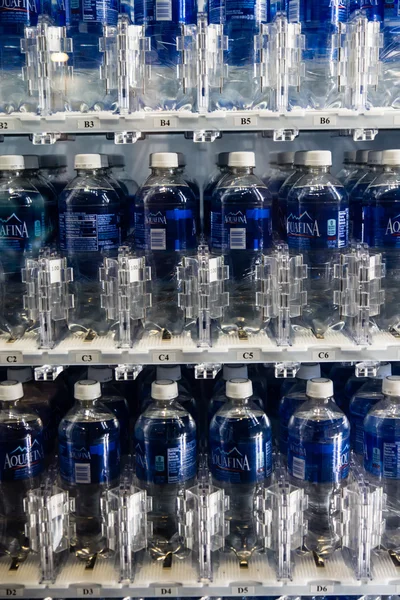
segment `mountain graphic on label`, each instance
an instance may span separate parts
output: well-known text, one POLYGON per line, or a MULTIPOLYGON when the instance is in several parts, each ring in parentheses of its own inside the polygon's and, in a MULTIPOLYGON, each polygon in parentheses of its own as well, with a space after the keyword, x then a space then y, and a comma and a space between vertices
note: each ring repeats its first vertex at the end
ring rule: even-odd
POLYGON ((232 217, 242 216, 243 218, 243 212, 239 210, 240 211, 235 212, 231 212, 226 216, 234 216, 232 217))
POLYGON ((228 452, 220 448, 217 448, 214 453, 217 454, 217 453, 221 455, 222 456, 232 456, 234 453, 239 456, 241 457, 244 455, 236 448, 238 447, 234 447, 233 449, 228 452))
POLYGON ((163 217, 163 215, 161 211, 156 212, 158 213, 149 213, 148 216, 151 217, 159 217, 159 216, 163 217))
POLYGON ((305 211, 298 216, 291 213, 290 214, 287 219, 288 221, 291 220, 301 221, 302 219, 307 217, 312 223, 313 219, 312 218, 307 211, 305 211))
POLYGON ((36 445, 40 446, 39 440, 35 439, 32 445, 28 447, 29 446, 25 446, 23 447, 19 446, 13 450, 10 454, 13 454, 17 452, 21 453, 26 452, 31 452, 35 446, 36 445))
POLYGON ((0 216, 0 223, 7 224, 9 223, 13 220, 18 223, 22 223, 22 222, 17 216, 15 213, 13 213, 6 219, 2 219, 0 216))

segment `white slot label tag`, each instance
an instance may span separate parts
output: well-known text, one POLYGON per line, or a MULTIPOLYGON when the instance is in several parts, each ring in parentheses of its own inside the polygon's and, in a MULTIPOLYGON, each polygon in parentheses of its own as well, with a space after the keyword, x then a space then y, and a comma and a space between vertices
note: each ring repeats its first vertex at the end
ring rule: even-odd
POLYGON ((257 117, 253 116, 242 116, 240 117, 238 116, 234 118, 234 122, 235 126, 242 127, 254 126, 257 125, 257 117))
POLYGON ((172 587, 166 586, 164 587, 158 587, 154 588, 156 597, 177 597, 179 596, 179 592, 177 587, 172 587))
POLYGON ((322 594, 329 594, 334 593, 334 585, 330 584, 326 584, 320 583, 322 584, 314 584, 310 586, 310 591, 311 593, 322 594))
POLYGON ((78 596, 91 597, 96 597, 100 596, 101 590, 101 588, 96 586, 88 586, 86 587, 80 587, 76 589, 77 594, 78 596))
POLYGON ((56 283, 61 283, 61 275, 62 263, 61 259, 54 259, 50 261, 50 282, 51 284, 56 283))
POLYGON ((253 596, 255 592, 255 587, 253 586, 239 585, 241 586, 233 586, 231 589, 231 594, 234 596, 253 596))
POLYGON ((176 355, 174 352, 170 352, 166 350, 167 351, 161 352, 154 352, 153 355, 153 361, 157 363, 164 363, 175 362, 176 360, 176 355))
POLYGON ((78 125, 78 129, 83 130, 92 130, 99 129, 100 125, 99 119, 95 118, 88 118, 86 119, 79 119, 77 125, 78 125))
POLYGON ((0 134, 1 132, 5 132, 16 129, 15 128, 15 125, 13 121, 0 120, 0 134))
POLYGON ((176 128, 177 126, 177 119, 173 117, 168 117, 158 118, 158 117, 154 119, 154 127, 156 128, 169 129, 176 128))
POLYGON ((318 362, 325 362, 325 361, 329 362, 334 360, 335 358, 335 351, 331 350, 315 350, 313 353, 313 360, 317 361, 318 362))
POLYGON ((0 597, 22 597, 24 594, 24 588, 22 587, 1 587, 0 590, 0 597))
POLYGON ((237 360, 242 361, 256 361, 260 359, 260 351, 256 350, 247 350, 243 351, 243 350, 237 352, 237 360))
POLYGON ((134 259, 134 258, 128 260, 128 265, 129 279, 129 283, 141 281, 140 280, 139 274, 141 265, 141 260, 139 259, 134 259))
POLYGON ((100 352, 96 351, 92 351, 88 349, 87 351, 81 352, 76 352, 75 354, 75 358, 76 362, 81 363, 87 364, 88 363, 95 363, 100 362, 100 352))
POLYGON ((332 126, 336 125, 337 120, 336 116, 315 116, 313 120, 314 125, 318 126, 325 127, 328 129, 332 126))
POLYGON ((209 261, 209 281, 210 283, 214 282, 218 280, 218 259, 216 258, 211 258, 209 261))
POLYGON ((0 363, 3 364, 11 365, 18 364, 23 364, 23 356, 21 352, 13 352, 11 351, 7 353, 0 353, 0 363))

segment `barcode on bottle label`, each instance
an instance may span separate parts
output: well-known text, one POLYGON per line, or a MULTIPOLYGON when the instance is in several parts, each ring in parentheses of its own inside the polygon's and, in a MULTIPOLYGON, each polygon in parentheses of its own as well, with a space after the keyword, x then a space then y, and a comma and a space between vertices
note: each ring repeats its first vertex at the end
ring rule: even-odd
POLYGON ((166 229, 150 229, 150 244, 151 250, 166 250, 166 229))
POLYGON ((289 0, 288 13, 289 22, 299 22, 300 18, 300 4, 299 0, 289 0))
POLYGON ((246 250, 246 228, 231 228, 230 231, 230 250, 246 250))
POLYGON ((22 597, 24 594, 24 588, 22 587, 1 587, 0 590, 0 597, 22 597))
POLYGON ((214 282, 218 280, 218 260, 217 258, 213 258, 209 260, 209 281, 210 283, 214 282))
POLYGON ((50 261, 49 269, 50 267, 50 282, 51 284, 56 283, 61 283, 61 270, 62 266, 61 263, 62 263, 61 259, 54 259, 50 261))
POLYGON ((141 260, 139 259, 129 259, 128 261, 129 283, 140 281, 139 273, 140 273, 141 260))
POLYGON ((91 474, 90 463, 75 463, 75 483, 80 484, 90 484, 91 482, 91 474))
POLYGON ((304 480, 305 478, 305 461, 306 460, 295 457, 293 457, 293 463, 292 468, 293 476, 298 479, 304 480))
POLYGON ((156 21, 172 21, 172 0, 156 0, 156 21))

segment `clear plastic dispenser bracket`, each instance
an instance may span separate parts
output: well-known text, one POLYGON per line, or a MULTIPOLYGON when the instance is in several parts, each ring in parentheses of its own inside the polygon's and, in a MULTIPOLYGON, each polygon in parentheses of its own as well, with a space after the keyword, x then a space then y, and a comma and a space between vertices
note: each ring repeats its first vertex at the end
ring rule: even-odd
POLYGON ((118 347, 123 348, 132 347, 135 336, 135 326, 139 320, 145 317, 146 309, 151 306, 151 295, 147 289, 151 276, 151 270, 146 265, 144 257, 138 257, 127 247, 123 246, 119 248, 117 259, 105 257, 103 265, 100 269, 100 281, 102 286, 101 305, 106 311, 108 320, 118 323, 118 347))
POLYGON ((367 345, 371 344, 370 318, 379 315, 385 296, 381 286, 384 275, 384 267, 381 254, 370 254, 367 245, 361 244, 351 246, 348 252, 340 254, 340 264, 334 265, 334 275, 339 289, 334 291, 334 304, 339 306, 341 316, 346 317, 346 330, 358 345, 367 345))
POLYGON ((22 280, 26 285, 26 293, 24 297, 24 306, 31 320, 38 323, 39 344, 40 348, 53 348, 59 339, 59 335, 63 327, 67 324, 69 311, 74 305, 74 296, 69 293, 69 284, 73 279, 72 269, 68 267, 66 258, 62 258, 56 253, 45 249, 37 259, 27 258, 25 262, 25 266, 22 270, 22 280))

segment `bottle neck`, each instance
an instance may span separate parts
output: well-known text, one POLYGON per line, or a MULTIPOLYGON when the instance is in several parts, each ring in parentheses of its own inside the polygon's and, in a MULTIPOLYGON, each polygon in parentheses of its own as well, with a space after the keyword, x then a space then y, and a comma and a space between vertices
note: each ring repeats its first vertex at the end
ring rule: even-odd
POLYGON ((77 175, 80 176, 86 176, 90 175, 95 176, 106 175, 107 173, 107 169, 105 168, 80 168, 75 170, 77 170, 77 175))
POLYGON ((235 404, 241 405, 245 404, 245 405, 249 403, 250 399, 250 397, 242 398, 229 398, 228 396, 228 400, 231 402, 235 404))
POLYGON ((156 175, 163 176, 176 174, 178 171, 178 167, 168 168, 155 167, 151 167, 151 171, 153 175, 156 175))
POLYGON ((97 404, 99 400, 99 398, 94 399, 86 400, 76 399, 76 401, 81 408, 87 409, 94 408, 97 404))
POLYGON ((0 406, 1 410, 5 411, 9 411, 17 407, 20 400, 19 398, 18 400, 9 401, 11 400, 5 401, 0 401, 0 406))
POLYGON ((255 167, 238 167, 234 166, 236 167, 229 167, 230 172, 237 175, 253 174, 254 168, 255 167))
POLYGON ((383 165, 383 168, 384 172, 400 173, 400 164, 398 165, 383 165))
POLYGON ((305 168, 308 173, 316 174, 329 173, 330 171, 330 166, 325 166, 327 165, 321 166, 314 166, 306 165, 305 168))
POLYGON ((12 170, 1 170, 0 173, 0 177, 3 178, 10 179, 8 178, 20 176, 23 174, 23 170, 16 170, 10 169, 12 170))

